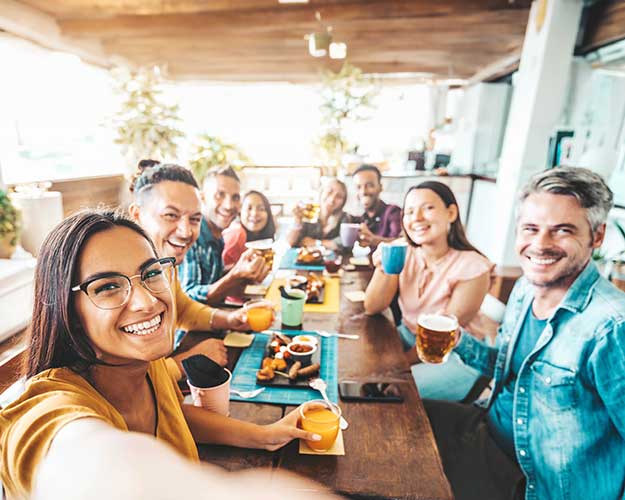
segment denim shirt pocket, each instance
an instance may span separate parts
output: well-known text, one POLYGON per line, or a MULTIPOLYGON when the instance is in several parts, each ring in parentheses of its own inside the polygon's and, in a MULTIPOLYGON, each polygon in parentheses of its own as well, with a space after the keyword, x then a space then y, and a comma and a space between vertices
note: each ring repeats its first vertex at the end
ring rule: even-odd
POLYGON ((553 410, 565 410, 573 408, 578 405, 578 396, 576 388, 576 380, 577 376, 576 372, 571 369, 557 366, 544 361, 534 361, 530 367, 534 375, 533 392, 536 398, 549 408, 553 410))

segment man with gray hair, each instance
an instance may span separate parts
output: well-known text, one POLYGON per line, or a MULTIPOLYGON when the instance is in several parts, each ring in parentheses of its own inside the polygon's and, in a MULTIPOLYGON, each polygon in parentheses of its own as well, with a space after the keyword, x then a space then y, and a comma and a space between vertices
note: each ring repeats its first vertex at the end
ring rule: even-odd
POLYGON ((600 176, 586 169, 561 167, 536 174, 521 192, 517 216, 516 248, 524 275, 516 284, 508 302, 504 319, 498 333, 496 347, 488 346, 461 332, 455 351, 465 363, 494 378, 494 387, 486 408, 439 401, 424 401, 442 457, 444 467, 457 499, 510 498, 543 499, 621 499, 625 492, 625 294, 600 275, 591 258, 593 250, 600 247, 604 238, 608 213, 612 205, 612 193, 600 176))

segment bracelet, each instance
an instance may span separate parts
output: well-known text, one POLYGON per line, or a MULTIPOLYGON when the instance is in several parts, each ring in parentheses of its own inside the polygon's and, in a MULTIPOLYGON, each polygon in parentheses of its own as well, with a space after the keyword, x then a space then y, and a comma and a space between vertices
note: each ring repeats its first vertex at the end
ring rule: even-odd
POLYGON ((213 325, 215 314, 217 313, 218 309, 214 308, 210 308, 209 320, 208 329, 211 330, 213 329, 213 325))

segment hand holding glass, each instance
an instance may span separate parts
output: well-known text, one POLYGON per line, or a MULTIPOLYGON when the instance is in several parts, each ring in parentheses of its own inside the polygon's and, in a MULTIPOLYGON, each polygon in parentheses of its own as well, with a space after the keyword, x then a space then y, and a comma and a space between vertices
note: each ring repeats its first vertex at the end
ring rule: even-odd
POLYGON ((341 409, 337 405, 332 403, 328 404, 323 400, 312 400, 301 405, 299 409, 300 413, 300 425, 303 430, 317 434, 321 436, 321 441, 305 441, 310 448, 316 451, 324 452, 329 450, 333 445, 338 435, 339 429, 339 423, 341 415, 341 409))
POLYGON ((274 311, 273 304, 263 299, 257 299, 246 302, 244 306, 247 316, 248 323, 253 331, 263 331, 269 329, 274 319, 274 311))

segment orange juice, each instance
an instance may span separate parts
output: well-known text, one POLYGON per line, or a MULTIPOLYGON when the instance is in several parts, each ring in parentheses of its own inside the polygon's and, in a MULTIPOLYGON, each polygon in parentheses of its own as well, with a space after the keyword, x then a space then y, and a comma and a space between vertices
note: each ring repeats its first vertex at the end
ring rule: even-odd
POLYGON ((330 449, 334 443, 337 437, 339 429, 339 416, 326 408, 317 408, 306 409, 303 413, 303 417, 301 421, 301 425, 304 430, 318 434, 323 438, 319 441, 306 441, 307 445, 312 449, 316 451, 326 451, 330 449))
POLYGON ((269 328, 273 321, 273 312, 270 306, 263 306, 258 306, 247 309, 247 316, 248 322, 252 330, 257 331, 263 331, 269 328))

